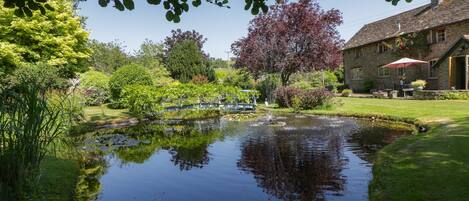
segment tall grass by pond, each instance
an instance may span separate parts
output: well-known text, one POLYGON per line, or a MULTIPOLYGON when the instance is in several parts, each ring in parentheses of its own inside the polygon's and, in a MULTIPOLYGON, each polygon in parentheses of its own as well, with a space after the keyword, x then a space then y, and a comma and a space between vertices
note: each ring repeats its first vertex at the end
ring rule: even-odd
MULTIPOLYGON (((1 200, 31 200, 32 191, 36 191, 35 185, 39 180, 39 168, 43 160, 49 152, 53 148, 57 138, 64 133, 68 123, 68 110, 64 109, 65 103, 63 98, 52 101, 48 98, 48 82, 35 74, 34 72, 26 75, 18 75, 18 84, 13 84, 0 92, 0 98, 0 196, 1 200)), ((36 73, 41 73, 40 69, 30 69, 38 71, 36 73)))

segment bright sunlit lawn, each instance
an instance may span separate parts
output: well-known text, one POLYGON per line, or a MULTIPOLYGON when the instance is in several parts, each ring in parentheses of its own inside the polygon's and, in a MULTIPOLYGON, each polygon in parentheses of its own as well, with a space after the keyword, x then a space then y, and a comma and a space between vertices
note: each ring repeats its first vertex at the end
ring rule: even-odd
POLYGON ((88 122, 100 122, 113 121, 127 119, 131 117, 127 109, 111 109, 106 106, 108 105, 102 105, 100 106, 94 106, 86 107, 84 112, 85 114, 85 120, 88 122))
POLYGON ((370 200, 394 200, 411 201, 444 200, 468 200, 469 194, 469 101, 430 101, 375 99, 357 98, 336 98, 341 105, 329 110, 317 110, 305 111, 305 113, 320 114, 332 114, 355 116, 380 116, 400 120, 416 121, 432 126, 430 131, 401 139, 380 151, 378 158, 373 169, 373 180, 370 185, 370 200))

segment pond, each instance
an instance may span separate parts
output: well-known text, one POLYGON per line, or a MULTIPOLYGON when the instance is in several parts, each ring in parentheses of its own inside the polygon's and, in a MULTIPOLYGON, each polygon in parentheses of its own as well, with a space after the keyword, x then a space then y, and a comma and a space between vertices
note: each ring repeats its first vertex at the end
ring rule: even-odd
POLYGON ((281 116, 268 116, 261 120, 245 122, 237 122, 217 119, 189 122, 174 122, 168 125, 142 125, 126 128, 103 131, 92 135, 105 136, 120 134, 129 137, 130 145, 113 146, 94 139, 85 143, 84 150, 93 147, 98 151, 90 151, 86 177, 82 178, 79 200, 120 201, 136 200, 141 201, 186 201, 199 200, 203 201, 276 200, 299 200, 303 201, 320 200, 367 200, 368 192, 368 185, 372 178, 371 170, 376 151, 400 137, 411 133, 407 129, 391 129, 380 123, 349 118, 283 115, 281 116), (93 145, 95 141, 103 144, 93 145))

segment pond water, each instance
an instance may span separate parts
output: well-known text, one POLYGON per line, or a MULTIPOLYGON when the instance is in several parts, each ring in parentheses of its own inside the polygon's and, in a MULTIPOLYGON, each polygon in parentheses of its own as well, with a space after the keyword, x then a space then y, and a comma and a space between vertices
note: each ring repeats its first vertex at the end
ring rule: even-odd
POLYGON ((124 134, 141 142, 138 146, 116 148, 93 152, 88 168, 88 177, 82 181, 81 200, 118 201, 189 201, 198 200, 202 201, 277 200, 299 200, 303 201, 320 200, 367 200, 369 182, 372 178, 371 170, 376 151, 401 136, 410 134, 409 130, 391 129, 379 123, 348 118, 340 118, 309 116, 286 116, 272 116, 263 120, 248 122, 234 122, 216 119, 183 123, 168 126, 154 125, 143 125, 127 128, 101 132, 97 135, 124 134))

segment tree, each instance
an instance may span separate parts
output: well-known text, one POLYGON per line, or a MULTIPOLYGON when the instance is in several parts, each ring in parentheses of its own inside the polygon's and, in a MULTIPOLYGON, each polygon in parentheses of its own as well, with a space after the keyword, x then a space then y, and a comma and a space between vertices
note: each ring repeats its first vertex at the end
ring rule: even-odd
POLYGON ((109 86, 112 98, 115 102, 120 100, 122 91, 125 86, 132 85, 144 85, 148 86, 153 85, 153 82, 151 76, 146 68, 135 64, 131 64, 118 69, 111 77, 109 82, 109 86))
POLYGON ((171 36, 166 37, 164 41, 164 45, 165 47, 166 53, 169 53, 175 45, 186 40, 191 40, 195 42, 199 50, 201 52, 204 44, 207 40, 203 35, 198 32, 194 30, 190 31, 184 31, 184 33, 181 29, 171 30, 171 36))
POLYGON ((192 40, 186 40, 176 44, 171 50, 168 54, 166 63, 166 67, 170 73, 173 78, 178 80, 182 82, 187 82, 191 81, 194 76, 199 75, 203 75, 207 77, 209 81, 215 81, 215 73, 213 69, 209 67, 206 61, 202 52, 198 47, 196 42, 192 40))
MULTIPOLYGON (((91 52, 87 46, 88 34, 83 28, 82 19, 74 14, 72 3, 67 0, 58 0, 47 3, 52 10, 43 14, 38 11, 26 11, 32 15, 21 18, 15 16, 16 10, 0 6, 0 60, 1 72, 9 74, 16 69, 23 66, 28 63, 34 63, 43 62, 56 67, 61 77, 73 77, 76 72, 80 72, 86 70, 87 66, 86 62, 91 52)), ((8 1, 0 0, 0 3, 7 4, 8 1)))
POLYGON ((156 43, 151 40, 145 39, 145 40, 141 45, 139 50, 137 51, 133 57, 134 62, 143 66, 149 69, 158 68, 162 68, 163 66, 164 49, 164 45, 160 43, 156 43))
POLYGON ((123 46, 120 42, 116 41, 104 43, 96 40, 91 40, 89 43, 90 49, 91 47, 93 53, 89 59, 89 65, 97 71, 103 72, 107 74, 111 74, 121 67, 125 65, 130 63, 129 57, 125 51, 123 46))
POLYGON ((322 10, 316 0, 301 0, 297 3, 294 3, 272 6, 269 13, 260 15, 251 21, 248 30, 248 36, 237 41, 232 46, 232 50, 237 57, 235 67, 247 67, 256 77, 261 73, 280 73, 282 85, 287 85, 291 75, 297 72, 307 72, 337 67, 341 62, 341 47, 343 43, 336 28, 342 23, 341 13, 334 9, 327 11, 322 10))

